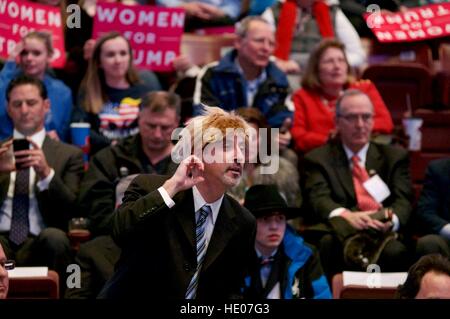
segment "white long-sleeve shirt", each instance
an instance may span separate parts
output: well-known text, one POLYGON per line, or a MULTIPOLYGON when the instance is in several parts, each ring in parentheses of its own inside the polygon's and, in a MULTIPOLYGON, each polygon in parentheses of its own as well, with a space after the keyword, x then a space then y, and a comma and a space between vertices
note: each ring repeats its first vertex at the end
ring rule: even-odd
MULTIPOLYGON (((357 67, 361 66, 365 63, 367 58, 364 50, 362 44, 361 40, 357 32, 351 23, 348 19, 344 14, 340 8, 336 10, 334 30, 336 38, 345 45, 345 50, 349 64, 353 67, 357 67)), ((276 29, 275 17, 271 8, 267 8, 261 16, 265 19, 276 29)))

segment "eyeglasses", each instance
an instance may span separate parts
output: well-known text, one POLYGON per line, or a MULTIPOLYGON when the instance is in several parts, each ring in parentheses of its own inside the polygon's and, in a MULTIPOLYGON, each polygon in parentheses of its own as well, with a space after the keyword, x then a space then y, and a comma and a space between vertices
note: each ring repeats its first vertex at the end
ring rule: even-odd
POLYGON ((356 123, 359 119, 360 117, 363 121, 364 122, 368 122, 373 119, 373 114, 371 113, 365 113, 361 114, 348 114, 342 115, 344 114, 339 114, 338 117, 342 118, 349 122, 354 123, 356 123))
POLYGON ((0 261, 0 267, 5 269, 6 270, 13 270, 15 267, 15 261, 13 260, 6 260, 4 261, 0 261))

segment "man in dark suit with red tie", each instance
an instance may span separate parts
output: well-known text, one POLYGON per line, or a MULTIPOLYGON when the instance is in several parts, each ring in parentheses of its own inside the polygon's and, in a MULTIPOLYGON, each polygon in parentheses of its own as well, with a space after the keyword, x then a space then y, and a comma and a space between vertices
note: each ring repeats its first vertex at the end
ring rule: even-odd
MULTIPOLYGON (((40 80, 26 76, 20 76, 10 82, 6 93, 7 105, 7 111, 13 122, 14 126, 13 140, 21 139, 26 145, 25 150, 15 151, 15 170, 0 173, 0 242, 3 247, 8 258, 15 259, 18 266, 46 266, 59 272, 61 277, 66 273, 66 265, 71 261, 71 254, 69 241, 65 233, 70 219, 76 211, 76 200, 83 171, 82 151, 75 147, 50 138, 46 134, 44 126, 45 118, 50 106, 45 87, 40 80)), ((4 145, 10 145, 9 141, 4 145)))
POLYGON ((245 138, 238 130, 248 130, 248 124, 238 116, 229 114, 218 108, 208 108, 206 115, 194 118, 185 129, 172 154, 181 154, 183 159, 171 178, 155 175, 140 175, 131 183, 124 196, 123 203, 115 213, 113 224, 113 237, 122 249, 122 255, 116 266, 116 271, 112 279, 108 281, 100 294, 100 298, 143 298, 147 300, 160 299, 191 299, 210 300, 234 298, 241 296, 245 275, 253 249, 255 232, 255 218, 244 208, 224 192, 238 183, 242 175, 245 158, 245 138))
MULTIPOLYGON (((343 247, 345 240, 356 234, 369 233, 388 240, 378 247, 382 253, 375 259, 382 271, 406 271, 408 266, 408 253, 406 247, 397 238, 398 232, 403 230, 410 216, 412 192, 409 171, 408 154, 405 150, 388 145, 382 145, 370 142, 371 131, 373 126, 373 106, 367 95, 357 90, 347 90, 339 99, 336 106, 336 125, 338 133, 338 139, 310 152, 305 157, 305 170, 306 174, 305 187, 306 198, 313 215, 314 221, 320 223, 310 229, 325 230, 325 235, 315 237, 316 243, 319 247, 323 266, 329 277, 335 272, 342 271, 343 247)), ((363 257, 362 264, 371 262, 363 257)))

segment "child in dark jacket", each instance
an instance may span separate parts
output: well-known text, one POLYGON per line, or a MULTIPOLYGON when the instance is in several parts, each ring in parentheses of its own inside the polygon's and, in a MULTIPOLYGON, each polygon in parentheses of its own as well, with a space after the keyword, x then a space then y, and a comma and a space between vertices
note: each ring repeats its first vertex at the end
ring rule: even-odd
POLYGON ((250 269, 250 273, 245 282, 244 297, 250 299, 297 299, 304 298, 331 299, 331 292, 321 266, 318 254, 315 248, 307 244, 303 240, 287 222, 289 218, 295 217, 295 209, 288 206, 275 185, 254 185, 247 191, 244 205, 257 218, 257 230, 255 244, 255 254, 250 269))

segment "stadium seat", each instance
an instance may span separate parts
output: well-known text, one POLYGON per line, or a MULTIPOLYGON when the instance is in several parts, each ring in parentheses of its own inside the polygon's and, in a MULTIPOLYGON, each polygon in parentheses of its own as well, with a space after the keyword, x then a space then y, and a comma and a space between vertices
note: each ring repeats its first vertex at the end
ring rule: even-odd
POLYGON ((58 273, 52 270, 49 270, 47 276, 37 277, 31 277, 9 278, 9 286, 8 299, 59 299, 59 277, 58 273))
POLYGON ((434 63, 431 48, 425 43, 391 43, 388 44, 375 41, 372 44, 368 60, 369 65, 373 64, 388 63, 395 63, 418 64, 424 66, 432 73, 434 73, 434 63))
POLYGON ((370 65, 363 73, 362 78, 371 80, 376 86, 391 113, 393 120, 396 125, 401 125, 402 120, 409 109, 408 105, 409 103, 412 113, 417 109, 422 108, 432 103, 432 97, 431 93, 432 85, 432 76, 430 72, 426 67, 416 64, 394 63, 370 65))
POLYGON ((374 288, 370 288, 366 286, 353 285, 343 286, 343 275, 344 274, 340 273, 333 276, 332 283, 332 287, 333 299, 393 299, 395 296, 396 288, 388 287, 374 288))

